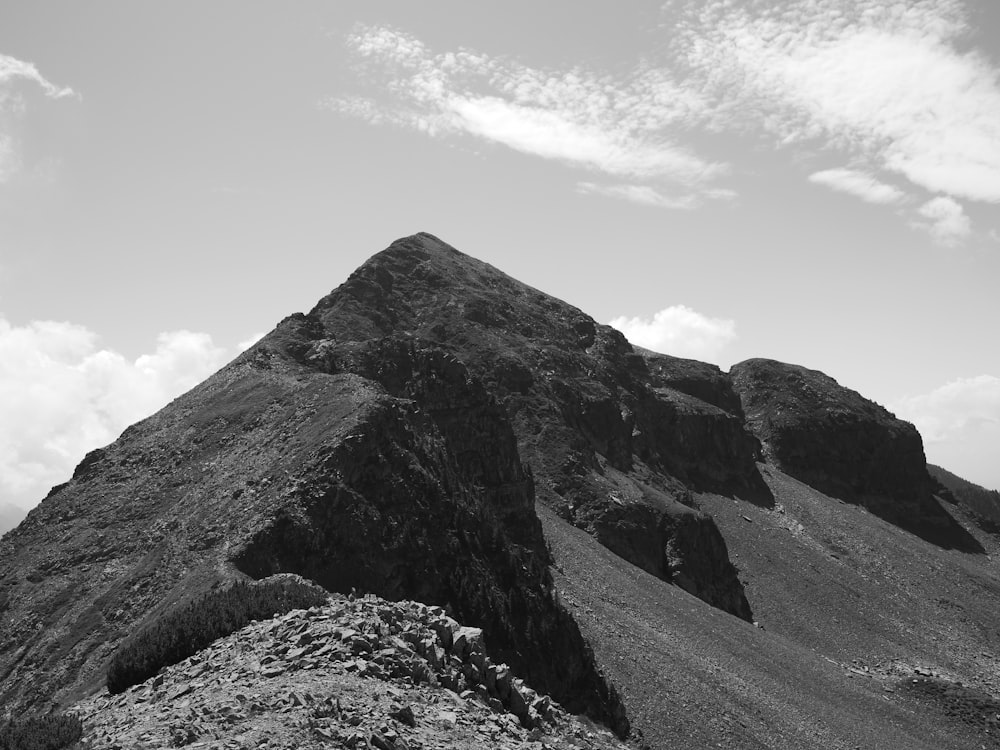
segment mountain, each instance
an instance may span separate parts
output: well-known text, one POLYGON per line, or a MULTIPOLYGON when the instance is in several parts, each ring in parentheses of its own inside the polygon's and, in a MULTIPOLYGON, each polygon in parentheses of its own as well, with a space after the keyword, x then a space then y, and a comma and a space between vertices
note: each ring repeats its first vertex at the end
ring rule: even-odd
POLYGON ((26 511, 17 506, 7 503, 0 506, 0 536, 16 526, 26 516, 26 511))
MULTIPOLYGON (((83 460, 69 483, 55 488, 0 545, 0 704, 11 710, 78 703, 97 726, 110 727, 153 686, 139 686, 119 703, 98 700, 109 660, 127 637, 232 581, 295 572, 342 596, 356 591, 437 606, 467 626, 481 628, 487 655, 573 713, 584 713, 638 746, 764 748, 961 748, 997 745, 991 722, 1000 710, 1000 636, 994 626, 1000 607, 999 539, 969 521, 928 473, 916 430, 821 373, 767 360, 749 360, 726 373, 711 365, 634 348, 616 331, 424 233, 397 241, 370 259, 306 314, 294 314, 214 376, 83 460)), ((166 716, 185 711, 190 695, 156 694, 166 716)))
POLYGON ((946 499, 960 506, 970 513, 977 524, 991 533, 1000 533, 1000 491, 990 490, 961 478, 943 468, 929 464, 927 468, 932 476, 939 484, 946 499))
POLYGON ((760 439, 768 462, 828 495, 863 506, 875 514, 937 544, 980 552, 984 549, 934 499, 937 483, 930 478, 919 434, 913 426, 818 371, 764 359, 752 359, 735 365, 730 372, 753 433, 760 439))

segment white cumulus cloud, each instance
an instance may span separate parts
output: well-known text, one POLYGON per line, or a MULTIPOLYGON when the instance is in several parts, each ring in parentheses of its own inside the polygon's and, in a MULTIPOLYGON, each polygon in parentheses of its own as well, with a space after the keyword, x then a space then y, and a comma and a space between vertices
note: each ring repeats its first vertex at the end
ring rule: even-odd
POLYGON ((650 350, 675 356, 712 361, 725 347, 736 339, 735 324, 733 320, 708 317, 684 305, 676 305, 658 311, 650 318, 620 316, 610 321, 609 325, 621 331, 631 343, 650 350))
POLYGON ((904 398, 892 405, 893 410, 902 418, 914 423, 924 439, 928 460, 990 489, 1000 489, 1000 465, 996 460, 1000 452, 1000 377, 989 375, 956 379, 927 393, 904 398))
POLYGON ((955 200, 947 196, 938 196, 921 205, 917 211, 919 218, 914 223, 930 232, 937 242, 946 246, 952 246, 967 238, 971 233, 971 223, 962 206, 955 200))
POLYGON ((84 327, 66 322, 40 321, 17 327, 0 317, 0 500, 28 508, 39 502, 51 486, 69 479, 75 466, 88 451, 114 441, 125 427, 151 414, 217 370, 229 356, 204 333, 178 331, 160 334, 153 351, 130 361, 117 352, 100 347, 98 335, 84 327))
MULTIPOLYGON (((959 438, 971 432, 990 427, 1000 430, 1000 377, 983 375, 975 377, 954 380, 926 394, 906 398, 894 405, 899 415, 915 424, 927 442, 939 442, 959 438)), ((999 446, 995 444, 991 447, 995 449, 999 446)))

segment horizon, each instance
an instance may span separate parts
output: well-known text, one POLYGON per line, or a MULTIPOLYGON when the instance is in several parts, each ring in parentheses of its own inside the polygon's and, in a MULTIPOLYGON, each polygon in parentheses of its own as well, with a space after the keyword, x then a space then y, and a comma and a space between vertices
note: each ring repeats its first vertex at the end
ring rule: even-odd
POLYGON ((121 0, 88 8, 65 2, 14 3, 0 10, 0 442, 0 504, 32 507, 84 457, 220 368, 290 313, 308 308, 395 238, 424 231, 621 331, 636 345, 721 366, 759 356, 817 369, 918 427, 928 461, 990 490, 1000 489, 1000 352, 987 332, 1000 306, 1000 7, 991 2, 854 0, 749 4, 676 0, 628 5, 518 2, 494 9, 440 1, 412 8, 377 2, 355 7, 303 1, 293 11, 254 1, 139 7, 121 0))

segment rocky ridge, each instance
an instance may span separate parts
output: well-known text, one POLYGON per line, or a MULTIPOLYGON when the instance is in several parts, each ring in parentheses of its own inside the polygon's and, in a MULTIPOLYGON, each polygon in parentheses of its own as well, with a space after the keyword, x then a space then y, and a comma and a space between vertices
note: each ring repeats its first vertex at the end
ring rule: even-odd
POLYGON ((767 462, 829 496, 866 507, 869 511, 934 543, 982 553, 982 547, 950 517, 933 495, 938 486, 928 473, 921 437, 913 425, 896 418, 893 414, 821 372, 799 366, 763 359, 751 359, 732 366, 730 373, 751 430, 759 438, 767 462))
POLYGON ((302 337, 295 345, 301 359, 333 372, 341 372, 340 362, 374 342, 399 337, 446 352, 462 362, 510 416, 520 456, 531 468, 538 499, 634 564, 745 620, 753 617, 713 520, 692 507, 691 489, 715 489, 767 505, 772 501, 755 465, 760 444, 745 430, 738 400, 726 376, 711 365, 635 351, 619 331, 598 323, 578 309, 517 281, 489 265, 461 253, 432 235, 422 233, 397 241, 364 264, 296 323, 302 337))
POLYGON ((629 730, 623 707, 598 673, 575 624, 553 595, 547 550, 534 509, 533 485, 504 412, 458 360, 437 350, 387 342, 383 373, 367 371, 363 358, 352 371, 328 372, 290 356, 302 340, 302 320, 293 317, 235 362, 151 418, 127 430, 117 442, 88 456, 68 484, 57 488, 0 546, 0 701, 11 707, 70 700, 102 685, 109 655, 131 630, 221 582, 243 577, 262 578, 281 572, 299 573, 332 591, 360 590, 447 606, 465 621, 484 628, 493 655, 571 708, 607 722, 623 735, 629 730), (391 393, 393 375, 405 372, 406 392, 391 393))
POLYGON ((163 669, 157 676, 117 696, 96 695, 72 708, 85 722, 84 746, 100 750, 131 748, 200 747, 224 749, 345 747, 384 750, 430 750, 434 748, 584 748, 618 750, 625 747, 607 730, 568 714, 548 696, 535 693, 504 664, 493 663, 486 652, 481 629, 460 625, 441 608, 408 601, 391 602, 372 596, 354 597, 332 596, 327 605, 298 611, 249 625, 180 663, 163 669))

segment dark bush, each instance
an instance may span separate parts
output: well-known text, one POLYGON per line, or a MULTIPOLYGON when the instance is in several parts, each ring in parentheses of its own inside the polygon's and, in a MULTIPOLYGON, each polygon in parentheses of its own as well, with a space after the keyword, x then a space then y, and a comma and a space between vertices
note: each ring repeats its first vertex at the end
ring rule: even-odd
POLYGON ((177 663, 206 647, 214 641, 238 630, 255 620, 264 619, 299 608, 307 608, 324 604, 329 594, 317 585, 297 577, 281 575, 251 583, 239 581, 225 588, 210 591, 192 602, 167 612, 126 639, 119 647, 110 661, 107 672, 108 689, 112 693, 119 693, 156 675, 161 668, 177 663))
POLYGON ((29 717, 0 724, 0 750, 59 750, 67 747, 79 740, 82 734, 82 723, 76 716, 63 714, 50 714, 45 716, 29 717))

